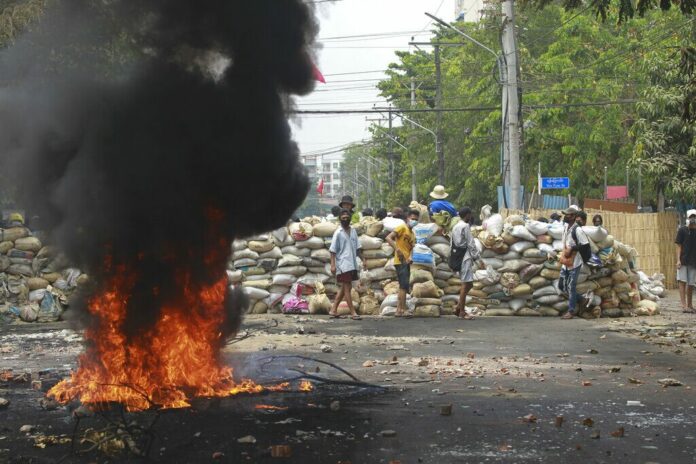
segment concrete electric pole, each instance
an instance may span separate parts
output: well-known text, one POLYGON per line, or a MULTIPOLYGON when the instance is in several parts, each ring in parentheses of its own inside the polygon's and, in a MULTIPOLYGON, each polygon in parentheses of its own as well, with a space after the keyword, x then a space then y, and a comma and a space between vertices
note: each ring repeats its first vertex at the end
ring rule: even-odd
POLYGON ((443 115, 442 108, 442 101, 441 68, 440 49, 440 45, 434 45, 434 52, 435 68, 436 90, 435 107, 438 111, 436 113, 436 150, 438 162, 438 181, 440 185, 445 185, 445 163, 444 148, 442 138, 442 119, 443 115))
POLYGON ((509 165, 505 174, 506 186, 509 190, 510 209, 521 209, 520 188, 520 105, 518 89, 518 70, 517 51, 514 24, 514 0, 504 0, 502 4, 503 24, 502 46, 506 64, 506 77, 504 93, 507 98, 507 148, 509 165))

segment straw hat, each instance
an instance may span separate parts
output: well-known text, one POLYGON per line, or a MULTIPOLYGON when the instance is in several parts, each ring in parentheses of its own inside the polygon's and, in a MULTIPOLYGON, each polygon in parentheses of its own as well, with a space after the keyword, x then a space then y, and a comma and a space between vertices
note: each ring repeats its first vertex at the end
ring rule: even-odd
POLYGON ((430 193, 430 197, 431 197, 435 199, 444 199, 448 197, 448 193, 446 193, 445 188, 444 186, 440 185, 436 185, 432 192, 430 193))

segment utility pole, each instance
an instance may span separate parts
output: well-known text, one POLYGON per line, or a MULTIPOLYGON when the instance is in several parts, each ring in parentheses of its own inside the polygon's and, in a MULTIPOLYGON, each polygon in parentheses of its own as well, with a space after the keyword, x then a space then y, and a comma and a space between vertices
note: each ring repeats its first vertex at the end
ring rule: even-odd
POLYGON ((518 72, 517 51, 514 26, 514 0, 504 0, 502 4, 503 22, 503 31, 502 42, 507 72, 504 92, 507 96, 507 133, 509 156, 509 191, 510 202, 509 209, 520 209, 520 120, 520 104, 518 90, 518 72))
MULTIPOLYGON (((436 150, 438 162, 438 180, 440 185, 445 185, 445 160, 442 139, 442 128, 441 130, 443 113, 442 111, 437 111, 436 114, 436 150)), ((436 89, 435 108, 438 110, 442 110, 442 98, 441 69, 440 46, 435 43, 434 48, 435 69, 436 89)))
MULTIPOLYGON (((417 184, 416 169, 415 160, 413 156, 411 157, 412 171, 412 201, 418 201, 417 194, 417 184)), ((411 90, 411 108, 416 108, 416 91, 415 80, 413 75, 410 80, 411 90)))
POLYGON ((391 137, 393 137, 393 125, 392 108, 390 104, 388 111, 388 131, 390 137, 388 141, 388 149, 389 171, 389 182, 391 190, 393 191, 395 186, 394 171, 394 161, 393 142, 391 137))
POLYGON ((637 199, 638 207, 642 209, 642 168, 640 164, 639 163, 638 170, 638 186, 637 199))
POLYGON ((372 183, 371 164, 368 162, 366 162, 367 166, 367 180, 368 178, 367 185, 367 206, 371 208, 372 206, 372 183))

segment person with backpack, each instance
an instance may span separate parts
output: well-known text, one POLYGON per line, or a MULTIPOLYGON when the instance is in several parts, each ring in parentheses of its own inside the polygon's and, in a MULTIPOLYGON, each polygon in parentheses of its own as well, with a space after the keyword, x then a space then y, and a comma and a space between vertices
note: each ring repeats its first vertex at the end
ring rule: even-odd
POLYGON ((559 283, 559 289, 568 295, 568 311, 561 317, 564 319, 573 319, 576 315, 578 302, 582 302, 582 296, 577 294, 577 285, 579 276, 583 263, 587 262, 591 257, 591 249, 589 241, 582 227, 585 223, 587 215, 574 206, 570 206, 569 208, 563 211, 565 226, 564 232, 562 237, 563 249, 561 253, 560 261, 562 265, 559 283), (580 223, 576 222, 579 217, 580 223))
POLYGON ((450 260, 449 264, 453 271, 458 272, 462 283, 460 291, 459 301, 455 309, 455 315, 466 320, 470 320, 474 317, 466 313, 466 299, 473 286, 474 276, 474 268, 475 264, 480 258, 480 254, 471 231, 471 225, 473 218, 471 209, 467 207, 463 207, 458 213, 461 220, 453 227, 451 234, 451 247, 450 260))

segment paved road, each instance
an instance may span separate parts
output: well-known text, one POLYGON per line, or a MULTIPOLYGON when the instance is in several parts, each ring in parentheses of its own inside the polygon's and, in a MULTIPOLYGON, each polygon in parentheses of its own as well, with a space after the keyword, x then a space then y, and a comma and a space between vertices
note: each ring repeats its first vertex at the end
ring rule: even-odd
MULTIPOLYGON (((219 462, 279 462, 263 453, 271 444, 290 444, 294 455, 285 462, 350 463, 567 462, 654 462, 665 463, 696 462, 696 412, 692 387, 696 387, 695 318, 678 313, 672 294, 662 317, 590 321, 540 318, 482 318, 467 322, 450 318, 401 320, 397 319, 333 320, 322 318, 254 316, 246 319, 245 328, 259 331, 227 348, 224 356, 243 374, 261 377, 259 358, 276 355, 300 354, 339 364, 367 382, 391 387, 389 392, 348 399, 334 393, 316 398, 311 405, 271 414, 235 409, 234 401, 226 401, 213 412, 183 412, 163 420, 161 434, 165 436, 158 458, 161 462, 210 462, 213 451, 224 452, 219 462), (658 380, 674 378, 684 385, 664 388, 658 380), (249 434, 255 436, 256 444, 238 444, 236 439, 249 434), (333 412, 327 406, 337 398, 341 409, 333 412), (450 416, 441 415, 441 407, 452 405, 450 416), (206 440, 190 439, 197 430, 206 440), (279 326, 264 330, 274 318, 279 326), (556 427, 556 417, 563 416, 563 425, 556 427), (624 437, 611 436, 623 427, 624 437), (381 436, 383 431, 394 431, 394 436, 381 436)), ((19 462, 18 456, 56 457, 65 449, 35 450, 26 447, 27 438, 16 432, 23 421, 34 420, 59 431, 67 413, 56 411, 42 418, 16 390, 8 390, 14 404, 6 411, 6 425, 0 449, 18 445, 19 452, 0 453, 0 460, 13 456, 19 462)), ((27 352, 14 359, 1 359, 0 369, 29 360, 34 367, 71 362, 72 349, 33 358, 27 352)), ((306 370, 314 369, 310 361, 279 360, 285 368, 300 365, 306 370)), ((289 403, 270 397, 252 401, 289 403)), ((325 365, 317 376, 330 374, 325 365)), ((84 462, 76 457, 66 462, 84 462)))

